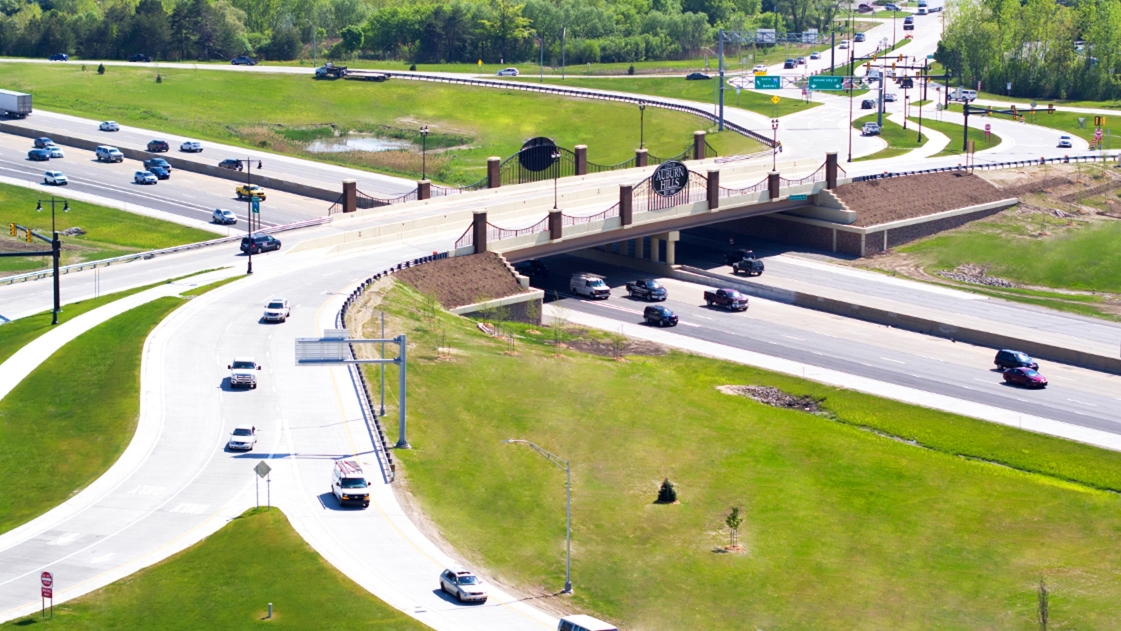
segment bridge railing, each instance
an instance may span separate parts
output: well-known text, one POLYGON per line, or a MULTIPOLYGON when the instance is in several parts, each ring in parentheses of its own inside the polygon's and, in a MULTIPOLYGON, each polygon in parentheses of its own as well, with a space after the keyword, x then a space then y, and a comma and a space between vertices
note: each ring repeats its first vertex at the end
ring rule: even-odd
POLYGON ((618 202, 607 209, 596 214, 583 216, 575 216, 566 214, 562 214, 562 227, 566 227, 599 221, 619 216, 620 209, 620 205, 618 202))
POLYGON ((720 187, 720 198, 757 193, 768 190, 769 180, 769 175, 757 183, 746 187, 738 188, 720 187))
POLYGON ((1105 155, 1073 156, 1064 156, 1060 158, 1046 158, 1042 157, 1038 159, 962 165, 901 172, 889 172, 854 177, 851 181, 855 182, 913 176, 918 175, 949 172, 967 172, 975 170, 996 170, 1053 164, 1089 163, 1117 161, 1121 160, 1121 154, 1116 153, 1105 155))

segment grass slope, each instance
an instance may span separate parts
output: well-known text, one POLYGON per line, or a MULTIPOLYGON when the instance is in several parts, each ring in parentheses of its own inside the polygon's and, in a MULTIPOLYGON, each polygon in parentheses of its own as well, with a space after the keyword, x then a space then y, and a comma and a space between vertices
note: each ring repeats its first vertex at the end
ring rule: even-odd
MULTIPOLYGON (((855 159, 857 161, 880 159, 899 156, 924 145, 928 141, 928 136, 924 134, 922 143, 918 142, 917 125, 904 131, 903 127, 891 121, 885 117, 883 123, 880 137, 887 142, 888 146, 873 154, 855 159)), ((852 121, 852 126, 859 131, 866 122, 876 122, 876 114, 871 114, 852 121)))
MULTIPOLYGON (((639 143, 639 111, 626 104, 559 98, 550 95, 399 80, 377 83, 354 81, 314 81, 312 77, 161 68, 162 83, 155 83, 156 69, 112 67, 102 76, 75 65, 59 66, 4 64, 6 87, 35 93, 37 107, 99 119, 112 118, 121 122, 233 144, 252 145, 296 152, 282 136, 275 133, 281 127, 322 127, 329 124, 345 129, 377 131, 384 125, 411 133, 423 123, 431 125, 433 133, 469 139, 464 145, 443 151, 429 151, 428 168, 438 179, 460 184, 483 178, 487 156, 511 156, 529 137, 548 136, 564 147, 587 144, 589 161, 610 165, 631 158, 639 143)), ((646 118, 646 145, 654 155, 675 155, 691 142, 694 130, 707 128, 707 122, 694 116, 675 112, 658 112, 646 118)), ((310 154, 319 159, 340 160, 382 171, 419 175, 421 154, 399 151, 360 155, 361 151, 337 156, 310 154)))
MULTIPOLYGON (((135 252, 168 247, 212 239, 216 234, 173 223, 84 202, 70 202, 70 213, 63 213, 61 204, 56 207, 55 224, 60 231, 77 226, 86 231, 85 236, 63 237, 63 264, 113 257, 135 252)), ((0 208, 4 209, 0 217, 4 229, 0 237, 0 250, 13 251, 28 246, 24 241, 10 236, 8 223, 29 226, 48 236, 52 227, 49 207, 42 212, 36 212, 37 200, 44 196, 43 192, 0 183, 0 208)), ((15 273, 49 267, 50 257, 21 258, 0 258, 0 273, 9 272, 15 273)), ((34 250, 50 249, 49 245, 35 240, 32 244, 34 250)), ((58 194, 60 200, 65 200, 65 190, 51 192, 58 194)))
POLYGON ((280 510, 252 509, 197 545, 95 592, 55 607, 54 620, 44 621, 36 615, 7 623, 2 628, 56 628, 74 630, 128 629, 195 630, 259 628, 264 622, 269 601, 274 604, 274 617, 266 622, 270 628, 305 629, 375 629, 389 631, 419 631, 427 627, 384 603, 333 568, 299 537, 280 510))
POLYGON ((384 305, 415 346, 410 375, 413 450, 399 453, 411 491, 450 542, 467 557, 522 587, 553 592, 562 584, 564 564, 564 474, 527 448, 500 442, 508 438, 529 439, 573 463, 574 563, 575 596, 568 607, 592 612, 625 628, 733 630, 764 628, 831 630, 872 629, 1034 629, 1035 584, 1043 573, 1053 588, 1051 621, 1079 629, 1112 629, 1121 610, 1121 551, 1113 544, 1121 532, 1121 499, 1059 478, 1114 488, 1121 484, 1121 455, 731 364, 682 354, 615 361, 565 351, 560 359, 521 326, 517 356, 507 355, 508 343, 483 338, 469 321, 445 315, 430 321, 416 292, 397 290, 384 305), (714 390, 721 384, 765 384, 820 398, 836 419, 772 408, 714 390), (743 509, 746 555, 715 554, 712 549, 728 542, 723 520, 732 505, 743 509), (653 505, 663 474, 676 484, 681 505, 653 505), (858 426, 916 439, 925 449, 861 430, 858 426), (959 453, 1046 474, 1036 475, 950 455, 959 453), (434 347, 441 343, 454 348, 453 360, 436 360, 434 347))

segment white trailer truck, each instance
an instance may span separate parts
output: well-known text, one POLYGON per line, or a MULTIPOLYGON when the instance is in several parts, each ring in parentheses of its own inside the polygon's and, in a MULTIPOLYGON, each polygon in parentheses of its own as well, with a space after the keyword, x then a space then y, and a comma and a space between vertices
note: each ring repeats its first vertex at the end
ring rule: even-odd
POLYGON ((32 97, 30 94, 0 89, 0 114, 12 118, 24 118, 32 112, 32 97))

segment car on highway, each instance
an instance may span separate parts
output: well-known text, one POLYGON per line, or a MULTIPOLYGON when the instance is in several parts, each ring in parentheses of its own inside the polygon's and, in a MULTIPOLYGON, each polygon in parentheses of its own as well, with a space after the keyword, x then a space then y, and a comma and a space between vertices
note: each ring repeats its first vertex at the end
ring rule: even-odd
POLYGON ((188 152, 193 153, 202 152, 203 148, 200 142, 196 141, 186 141, 181 144, 180 149, 181 152, 188 152))
POLYGON ((46 171, 44 174, 44 184, 51 185, 68 185, 68 178, 60 171, 46 171))
POLYGON ((95 148, 95 156, 97 161, 102 162, 123 162, 124 156, 120 150, 114 147, 101 145, 95 148))
POLYGON ((237 159, 224 159, 217 165, 221 168, 240 171, 243 170, 243 165, 241 160, 237 159))
POLYGON ((1061 135, 1058 144, 1058 148, 1073 148, 1071 136, 1067 135, 1061 135))
POLYGON ((854 37, 854 41, 858 43, 864 42, 866 41, 866 37, 864 33, 856 33, 854 37))
POLYGON ((39 137, 34 139, 33 143, 33 147, 38 149, 42 149, 55 144, 51 138, 47 137, 39 137))
POLYGON ((747 296, 734 289, 726 288, 721 288, 714 291, 704 291, 704 299, 708 307, 712 307, 717 306, 725 308, 730 311, 743 311, 748 309, 749 301, 747 296))
POLYGON ((497 71, 496 76, 507 76, 514 77, 519 76, 519 72, 517 68, 510 67, 497 71))
POLYGON ((64 53, 57 53, 49 56, 47 61, 62 61, 64 62, 69 60, 68 54, 64 53))
POLYGON ((226 225, 232 225, 237 223, 237 217, 233 211, 225 209, 216 209, 212 214, 212 222, 217 224, 226 225))
POLYGON ((449 568, 440 574, 440 587, 441 591, 454 597, 458 602, 473 602, 486 603, 488 596, 488 592, 483 586, 483 581, 473 573, 461 568, 449 568))
POLYGON ((679 321, 678 317, 673 311, 666 307, 661 305, 653 305, 645 307, 643 315, 644 323, 661 327, 672 326, 676 326, 679 321))
POLYGON ((876 123, 872 122, 868 122, 863 124, 862 129, 862 136, 880 135, 882 130, 880 125, 876 123))
POLYGON ((281 241, 270 235, 253 235, 243 237, 241 241, 240 248, 243 253, 251 253, 255 254, 275 250, 281 249, 281 241))
POLYGON ((241 55, 232 59, 231 62, 232 65, 242 65, 253 66, 257 64, 257 60, 254 59, 246 55, 241 55))
POLYGON ((240 450, 241 451, 251 451, 255 447, 257 440, 255 430, 255 426, 243 425, 236 427, 230 434, 227 444, 227 448, 232 451, 240 450))
POLYGON ((890 11, 899 11, 903 10, 897 5, 893 3, 888 3, 884 5, 884 9, 890 11))
POLYGON ((1013 368, 1026 367, 1034 370, 1038 370, 1039 364, 1027 354, 1019 351, 1008 349, 1001 349, 996 355, 994 359, 994 363, 997 369, 1002 370, 1013 368))
POLYGON ((661 286, 656 280, 650 279, 639 279, 641 280, 628 281, 625 286, 630 298, 640 298, 649 301, 665 301, 668 297, 668 293, 665 287, 661 286))
POLYGON ((227 367, 230 371, 229 380, 229 384, 231 388, 235 388, 243 387, 253 389, 257 388, 257 376, 256 372, 261 370, 261 366, 251 357, 238 357, 227 367))
POLYGON ((65 157, 65 152, 58 146, 53 144, 44 148, 49 154, 51 159, 60 159, 65 157))
POLYGON ((365 508, 369 506, 369 484, 366 479, 361 465, 355 460, 335 460, 333 469, 331 487, 331 491, 341 507, 350 504, 357 504, 365 508))
POLYGON ((147 152, 169 152, 169 143, 164 140, 152 140, 147 143, 147 152))
POLYGON ((813 60, 820 60, 821 58, 821 53, 816 51, 810 54, 810 59, 813 60))
POLYGON ((148 63, 153 61, 152 57, 142 53, 138 53, 128 57, 126 61, 135 63, 138 62, 144 63, 148 63))
POLYGON ((549 272, 547 266, 539 260, 535 259, 530 259, 513 264, 514 269, 517 273, 530 278, 541 278, 548 277, 549 272))
POLYGON ((134 183, 145 185, 158 183, 158 178, 152 172, 145 170, 139 170, 134 173, 134 183))
POLYGON ((255 197, 261 200, 265 200, 267 196, 267 191, 258 185, 246 184, 238 186, 235 190, 236 195, 239 200, 251 199, 251 197, 255 197))
POLYGON ((558 623, 557 631, 618 631, 616 626, 602 621, 587 615, 581 614, 563 616, 558 623))
POLYGON ((687 80, 708 80, 712 77, 702 72, 694 72, 689 74, 684 78, 687 80))
POLYGON ((749 276, 760 276, 765 270, 765 264, 755 256, 752 250, 738 250, 725 256, 726 263, 730 260, 733 274, 738 274, 742 272, 749 276))
POLYGON ((114 132, 119 131, 119 124, 114 121, 104 121, 99 126, 99 131, 114 132))
POLYGON ((789 58, 784 61, 783 68, 786 69, 792 69, 796 68, 797 63, 795 59, 789 58))
POLYGON ((1029 388, 1045 388, 1048 382, 1046 378, 1034 369, 1023 367, 1006 369, 1003 373, 1003 378, 1006 383, 1023 386, 1029 388))
POLYGON ((764 64, 756 64, 753 68, 753 73, 767 73, 768 67, 764 64))
POLYGON ((153 166, 146 169, 151 173, 156 176, 157 180, 170 180, 170 171, 163 167, 157 166, 153 166))
POLYGON ((838 45, 839 50, 840 49, 848 49, 849 47, 849 41, 847 40, 841 40, 838 45))
POLYGON ((290 307, 287 299, 278 297, 274 297, 269 300, 265 307, 262 319, 266 321, 286 322, 290 314, 290 307))
POLYGON ((578 296, 582 296, 594 299, 608 299, 610 296, 610 288, 604 281, 602 276, 586 273, 577 273, 572 275, 570 282, 570 293, 578 296))
POLYGON ((895 94, 890 93, 886 93, 884 96, 884 101, 887 102, 896 102, 897 98, 895 94))
POLYGON ((172 171, 172 166, 163 158, 152 158, 143 161, 144 167, 148 169, 152 167, 161 167, 169 172, 172 171))
POLYGON ((874 11, 874 8, 868 4, 863 3, 858 5, 857 12, 862 13, 869 13, 874 11))
POLYGON ((861 103, 861 109, 875 109, 876 105, 875 101, 870 99, 864 99, 861 103))
POLYGON ((807 61, 805 57, 798 57, 796 61, 798 65, 805 65, 807 61))
POLYGON ((50 153, 45 149, 33 149, 28 152, 28 160, 35 161, 50 161, 50 153))

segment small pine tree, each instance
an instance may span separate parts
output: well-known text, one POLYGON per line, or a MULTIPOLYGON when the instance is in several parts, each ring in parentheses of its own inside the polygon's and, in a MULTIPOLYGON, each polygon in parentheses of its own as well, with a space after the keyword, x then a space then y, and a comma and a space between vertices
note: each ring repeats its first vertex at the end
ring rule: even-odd
POLYGON ((99 65, 97 71, 99 75, 103 75, 105 72, 105 68, 103 64, 104 63, 99 63, 99 65))
POLYGON ((162 82, 162 76, 159 74, 157 74, 156 82, 157 84, 161 84, 162 82))
POLYGON ((660 487, 658 495, 657 503, 666 504, 671 504, 677 502, 677 493, 673 484, 665 477, 660 487))
POLYGON ((633 64, 632 64, 628 66, 627 74, 630 75, 634 75, 635 73, 635 68, 633 64))

